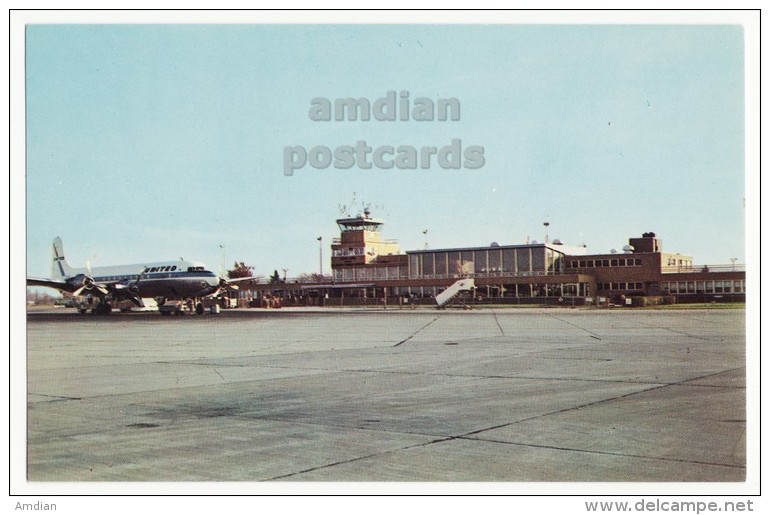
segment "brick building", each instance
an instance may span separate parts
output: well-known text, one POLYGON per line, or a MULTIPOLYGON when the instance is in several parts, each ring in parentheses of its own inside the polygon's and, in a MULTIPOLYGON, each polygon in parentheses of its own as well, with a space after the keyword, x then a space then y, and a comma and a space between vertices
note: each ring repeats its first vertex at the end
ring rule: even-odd
POLYGON ((621 251, 607 254, 588 254, 585 246, 568 246, 557 240, 551 242, 459 248, 412 250, 402 254, 397 241, 382 238, 383 221, 372 218, 367 210, 361 216, 337 219, 341 236, 333 241, 331 262, 332 276, 311 282, 289 281, 280 285, 258 285, 251 293, 257 295, 276 294, 293 303, 312 304, 430 303, 435 296, 460 278, 474 278, 473 302, 529 304, 557 304, 580 305, 588 303, 641 305, 651 303, 745 301, 745 271, 743 265, 695 266, 692 257, 663 251, 661 240, 652 232, 630 238, 621 251))

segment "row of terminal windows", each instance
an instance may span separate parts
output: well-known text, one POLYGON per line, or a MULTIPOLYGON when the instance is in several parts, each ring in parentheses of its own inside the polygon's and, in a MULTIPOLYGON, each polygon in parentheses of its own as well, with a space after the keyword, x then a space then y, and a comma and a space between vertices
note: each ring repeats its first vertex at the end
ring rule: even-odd
POLYGON ((619 259, 572 260, 568 262, 568 268, 584 268, 607 267, 620 267, 641 266, 643 261, 639 258, 617 258, 619 259))
POLYGON ((724 281, 681 281, 661 282, 660 286, 662 293, 678 294, 715 293, 713 294, 728 293, 745 293, 745 280, 726 280, 724 281))
MULTIPOLYGON (((545 297, 558 298, 585 297, 590 295, 590 285, 586 283, 566 283, 564 284, 513 284, 507 285, 503 288, 495 287, 479 287, 476 292, 490 298, 541 298, 545 297)), ((416 287, 402 287, 397 290, 403 295, 415 295, 419 297, 434 297, 446 289, 441 286, 430 286, 416 287)))
POLYGON ((612 282, 610 283, 602 283, 597 285, 599 290, 609 291, 614 290, 643 290, 643 282, 612 282))
POLYGON ((333 257, 361 256, 366 255, 375 255, 376 253, 374 247, 355 247, 351 248, 333 249, 332 253, 333 257))
POLYGON ((440 277, 479 274, 504 274, 551 273, 559 269, 562 254, 549 248, 539 247, 526 247, 522 248, 492 248, 480 250, 446 251, 434 251, 409 254, 409 275, 414 278, 425 277, 440 277))
POLYGON ((333 270, 334 281, 349 281, 383 279, 401 279, 407 277, 406 267, 391 266, 387 267, 372 267, 363 266, 361 267, 337 268, 333 270))

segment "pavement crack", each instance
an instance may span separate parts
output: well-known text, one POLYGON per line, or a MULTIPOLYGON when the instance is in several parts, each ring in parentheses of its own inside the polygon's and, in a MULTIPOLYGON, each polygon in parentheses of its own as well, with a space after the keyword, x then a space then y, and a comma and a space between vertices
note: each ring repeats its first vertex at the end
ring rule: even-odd
POLYGON ((404 343, 408 341, 425 329, 438 320, 438 317, 434 317, 433 319, 412 334, 410 336, 394 345, 393 346, 393 347, 397 347, 404 343))
POLYGON ((211 365, 207 366, 210 368, 223 380, 225 379, 221 373, 213 366, 209 366, 211 365))
POLYGON ((720 342, 724 340, 718 339, 705 337, 692 334, 685 331, 678 330, 667 327, 663 327, 658 325, 646 323, 641 321, 636 322, 645 327, 665 330, 677 334, 700 340, 714 342, 720 342))
POLYGON ((411 449, 430 445, 455 439, 452 437, 443 437, 429 441, 389 450, 377 453, 372 453, 345 460, 341 460, 336 462, 309 468, 263 480, 264 481, 273 481, 280 480, 303 474, 325 469, 349 463, 353 463, 359 461, 371 458, 379 457, 398 452, 411 449))
POLYGON ((497 315, 495 311, 493 309, 492 314, 497 325, 500 331, 502 336, 507 336, 500 323, 497 315))
POLYGON ((466 438, 461 436, 453 439, 460 439, 465 440, 526 447, 544 449, 592 454, 654 460, 660 461, 684 463, 696 465, 718 466, 731 468, 744 469, 747 467, 739 465, 678 458, 674 458, 637 454, 623 453, 595 450, 575 448, 551 445, 523 443, 484 438, 466 438))
POLYGON ((551 314, 545 314, 548 316, 561 322, 569 325, 576 328, 589 334, 590 337, 600 341, 603 339, 599 335, 578 325, 551 314))
POLYGON ((582 409, 625 398, 654 391, 662 388, 666 388, 674 386, 689 386, 686 383, 703 379, 719 375, 731 370, 724 370, 722 371, 676 382, 660 384, 637 391, 632 392, 587 403, 533 416, 518 420, 480 429, 459 435, 456 438, 462 438, 505 427, 545 417, 582 409))

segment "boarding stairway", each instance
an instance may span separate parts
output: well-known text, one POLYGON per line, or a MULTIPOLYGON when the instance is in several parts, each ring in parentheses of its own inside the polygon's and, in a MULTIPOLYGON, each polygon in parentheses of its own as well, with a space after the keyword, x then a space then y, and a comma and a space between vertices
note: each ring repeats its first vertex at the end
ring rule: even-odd
POLYGON ((475 287, 475 283, 473 278, 465 278, 467 279, 462 279, 455 282, 442 292, 436 295, 437 308, 442 308, 453 299, 462 291, 469 291, 475 287))

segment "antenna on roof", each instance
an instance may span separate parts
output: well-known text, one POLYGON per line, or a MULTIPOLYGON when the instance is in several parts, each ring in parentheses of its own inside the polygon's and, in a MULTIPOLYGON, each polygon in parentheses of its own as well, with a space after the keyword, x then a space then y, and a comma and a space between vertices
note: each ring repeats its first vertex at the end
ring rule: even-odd
POLYGON ((353 195, 348 205, 338 204, 341 216, 345 216, 352 217, 351 213, 355 206, 356 200, 356 193, 354 191, 353 195))

